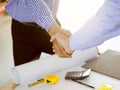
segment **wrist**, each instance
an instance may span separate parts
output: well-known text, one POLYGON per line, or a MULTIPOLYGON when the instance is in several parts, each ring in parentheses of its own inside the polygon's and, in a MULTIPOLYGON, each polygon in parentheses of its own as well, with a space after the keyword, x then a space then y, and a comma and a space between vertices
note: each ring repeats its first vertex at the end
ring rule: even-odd
POLYGON ((49 35, 51 36, 55 34, 61 29, 59 25, 55 22, 55 23, 52 24, 48 31, 49 35))

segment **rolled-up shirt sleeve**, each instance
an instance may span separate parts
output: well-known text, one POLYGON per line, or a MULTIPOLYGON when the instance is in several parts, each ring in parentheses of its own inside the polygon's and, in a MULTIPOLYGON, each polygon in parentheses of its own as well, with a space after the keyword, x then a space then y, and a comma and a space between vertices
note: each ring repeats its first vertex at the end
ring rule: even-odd
POLYGON ((52 14, 50 10, 46 4, 45 1, 41 0, 10 0, 7 6, 6 7, 6 12, 7 10, 8 14, 12 16, 12 18, 13 18, 21 22, 34 22, 36 23, 47 30, 48 31, 50 27, 55 21, 52 14))
POLYGON ((83 50, 93 47, 95 47, 100 44, 104 42, 104 41, 116 36, 120 35, 120 0, 106 0, 104 4, 96 15, 95 17, 94 17, 86 23, 83 27, 73 34, 70 38, 70 48, 73 50, 83 50))

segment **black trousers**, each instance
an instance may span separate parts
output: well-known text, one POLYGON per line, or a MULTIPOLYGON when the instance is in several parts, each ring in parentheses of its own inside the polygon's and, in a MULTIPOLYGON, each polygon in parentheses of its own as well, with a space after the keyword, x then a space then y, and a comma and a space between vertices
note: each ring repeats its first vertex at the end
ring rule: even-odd
POLYGON ((26 25, 17 21, 12 19, 12 31, 13 47, 13 54, 15 66, 26 63, 30 61, 36 57, 36 56, 41 54, 41 52, 44 52, 50 54, 54 54, 52 47, 52 43, 50 43, 50 36, 46 30, 42 28, 35 25, 33 26, 26 25))

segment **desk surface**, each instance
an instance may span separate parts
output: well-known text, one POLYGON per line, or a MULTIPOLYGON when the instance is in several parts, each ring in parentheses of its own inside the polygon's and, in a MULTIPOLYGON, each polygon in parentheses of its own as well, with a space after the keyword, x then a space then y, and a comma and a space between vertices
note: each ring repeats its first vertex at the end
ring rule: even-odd
MULTIPOLYGON (((74 90, 72 89, 77 90, 81 90, 79 89, 84 90, 93 90, 93 89, 84 85, 76 83, 77 82, 74 82, 67 80, 64 79, 65 75, 67 71, 83 70, 85 68, 81 68, 81 64, 80 66, 77 66, 63 71, 56 73, 59 75, 60 79, 60 80, 57 84, 53 85, 48 85, 44 84, 44 83, 34 87, 30 88, 30 89, 23 86, 18 85, 14 84, 12 80, 9 80, 4 86, 0 88, 0 90, 15 90, 13 89, 18 90, 38 90, 38 88, 41 88, 43 90, 49 90, 47 89, 52 90, 74 90)), ((99 87, 104 84, 108 84, 112 86, 114 88, 111 90, 120 90, 120 86, 119 83, 120 85, 120 80, 104 75, 99 73, 95 72, 92 71, 90 77, 89 77, 86 79, 81 82, 83 82, 90 85, 94 86, 96 89, 94 90, 98 90, 99 87)))
MULTIPOLYGON (((52 72, 54 72, 61 71, 67 68, 69 68, 73 66, 77 65, 87 60, 96 56, 97 55, 96 48, 92 48, 92 49, 82 52, 78 51, 74 52, 73 57, 71 58, 59 58, 55 55, 52 56, 48 58, 45 58, 43 61, 42 59, 38 65, 38 63, 39 61, 32 62, 30 62, 25 68, 25 64, 23 69, 23 66, 22 68, 18 67, 20 68, 16 68, 21 70, 21 68, 23 72, 20 73, 19 71, 20 76, 21 75, 24 73, 25 76, 26 74, 26 77, 21 79, 19 80, 22 82, 22 79, 24 83, 24 79, 28 80, 29 80, 29 76, 28 79, 25 78, 29 75, 31 75, 32 78, 36 73, 41 73, 42 75, 47 73, 48 74, 52 72), (37 70, 34 71, 34 74, 33 73, 31 74, 31 72, 28 72, 26 73, 28 67, 27 67, 29 64, 29 69, 32 70, 31 68, 35 67, 33 68, 37 70), (38 66, 42 66, 42 68, 40 67, 40 69, 36 69, 38 68, 38 66), (37 62, 37 66, 36 63, 36 62, 37 62), (49 62, 49 66, 48 65, 49 62), (53 64, 54 62, 54 66, 53 64), (48 67, 46 67, 47 65, 48 67)), ((75 84, 76 86, 76 83, 68 81, 67 82, 64 78, 64 74, 65 76, 66 71, 64 71, 62 72, 58 72, 59 76, 60 76, 60 80, 59 83, 56 84, 51 86, 44 84, 38 85, 36 88, 38 89, 37 87, 41 88, 44 88, 41 90, 47 90, 49 87, 49 90, 50 90, 50 86, 52 90, 57 90, 61 88, 59 87, 64 87, 64 84, 66 87, 65 82, 66 84, 70 83, 68 84, 73 83, 75 83, 73 84, 72 84, 74 88, 74 85, 75 84)), ((22 89, 20 89, 20 85, 16 87, 16 85, 11 81, 13 80, 9 80, 4 86, 0 88, 0 90, 25 90, 22 88, 25 88, 21 86, 22 89)), ((32 88, 31 88, 30 89, 31 90, 37 90, 32 88)), ((26 88, 28 89, 29 90, 29 89, 30 88, 26 88)))

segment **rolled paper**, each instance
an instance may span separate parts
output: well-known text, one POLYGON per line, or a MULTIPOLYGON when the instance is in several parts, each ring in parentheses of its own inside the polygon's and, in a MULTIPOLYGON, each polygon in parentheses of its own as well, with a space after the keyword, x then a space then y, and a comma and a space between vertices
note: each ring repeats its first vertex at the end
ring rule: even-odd
POLYGON ((86 60, 96 57, 97 53, 97 52, 96 48, 94 48, 84 51, 80 52, 82 51, 75 51, 72 56, 72 58, 61 58, 56 55, 48 56, 48 57, 41 60, 38 60, 30 62, 25 64, 19 65, 15 67, 14 66, 11 70, 11 77, 14 82, 14 83, 19 84, 28 84, 35 81, 48 75, 52 73, 57 73, 55 72, 61 71, 68 68, 79 65, 85 62, 86 60))

